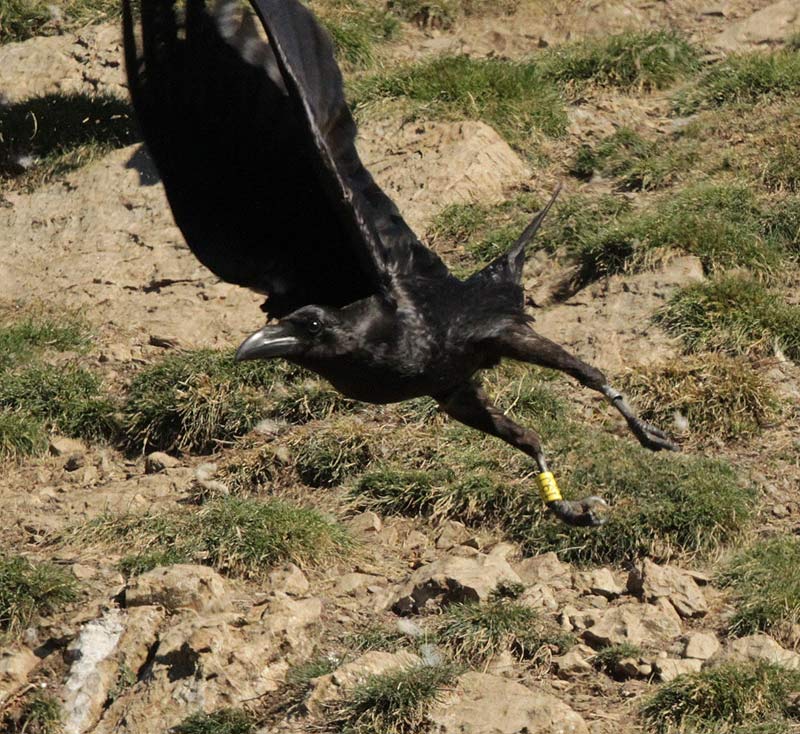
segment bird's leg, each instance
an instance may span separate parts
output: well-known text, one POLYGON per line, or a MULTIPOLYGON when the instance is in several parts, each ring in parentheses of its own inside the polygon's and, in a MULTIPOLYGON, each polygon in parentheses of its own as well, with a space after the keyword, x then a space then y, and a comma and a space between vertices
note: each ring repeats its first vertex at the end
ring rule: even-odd
POLYGON ((447 395, 436 397, 441 409, 459 422, 505 441, 534 459, 540 472, 538 479, 542 499, 558 518, 570 525, 583 526, 601 525, 604 521, 594 510, 607 504, 599 497, 591 497, 577 501, 566 501, 561 496, 552 474, 548 470, 538 434, 534 431, 518 425, 493 404, 481 389, 471 384, 466 384, 447 395))
POLYGON ((601 371, 577 358, 557 344, 536 333, 527 326, 516 325, 505 331, 495 342, 502 356, 558 370, 570 375, 583 385, 603 394, 625 419, 629 428, 643 446, 653 451, 666 450, 678 451, 678 447, 672 443, 664 432, 639 418, 625 401, 622 395, 608 384, 607 378, 601 371))

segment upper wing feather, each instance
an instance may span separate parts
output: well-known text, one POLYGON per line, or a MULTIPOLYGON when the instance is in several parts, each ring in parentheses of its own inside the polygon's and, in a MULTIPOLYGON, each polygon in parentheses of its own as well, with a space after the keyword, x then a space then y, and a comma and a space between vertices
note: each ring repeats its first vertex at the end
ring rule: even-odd
POLYGON ((129 87, 145 139, 160 172, 175 219, 196 256, 223 279, 267 293, 269 314, 279 317, 307 303, 341 306, 377 292, 391 298, 392 280, 414 271, 422 275, 447 276, 447 269, 432 252, 420 244, 389 198, 380 190, 362 164, 355 149, 355 125, 345 103, 341 78, 329 38, 306 9, 294 0, 254 0, 271 43, 260 38, 252 21, 240 18, 233 2, 225 0, 212 16, 201 0, 187 0, 184 16, 176 15, 172 0, 141 0, 141 43, 137 43, 130 0, 123 0, 123 24, 129 87))

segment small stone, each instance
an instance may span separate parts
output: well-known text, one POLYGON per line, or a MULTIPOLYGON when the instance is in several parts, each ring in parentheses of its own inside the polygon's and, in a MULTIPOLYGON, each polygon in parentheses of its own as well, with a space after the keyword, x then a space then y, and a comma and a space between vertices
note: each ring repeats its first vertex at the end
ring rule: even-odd
POLYGON ((769 636, 762 633, 752 635, 729 641, 722 649, 707 662, 712 665, 717 665, 724 662, 749 663, 763 661, 793 670, 800 670, 800 656, 796 652, 785 649, 769 636))
POLYGON ((155 452, 148 454, 145 460, 145 472, 148 474, 160 473, 166 469, 176 467, 180 465, 180 460, 164 452, 155 452))
POLYGON ((586 675, 593 672, 593 667, 578 650, 573 649, 560 656, 553 657, 552 662, 556 667, 559 677, 568 679, 574 677, 586 675))
POLYGON ((553 611, 558 610, 558 603, 550 587, 542 584, 537 584, 525 590, 520 598, 521 602, 529 606, 536 608, 541 608, 553 611))
POLYGON ((690 635, 687 639, 685 648, 683 654, 685 658, 690 658, 702 660, 708 660, 720 650, 720 644, 715 635, 708 633, 697 632, 690 635))
POLYGON ((49 443, 49 452, 55 456, 62 456, 77 453, 86 453, 86 448, 83 443, 75 439, 64 437, 52 437, 49 443))
POLYGON ((436 538, 436 549, 447 550, 465 542, 469 536, 469 532, 464 524, 456 521, 449 520, 442 523, 439 528, 439 533, 436 538))
POLYGON ((64 469, 68 472, 73 472, 83 467, 86 461, 84 453, 80 452, 72 452, 66 459, 64 463, 64 469))
POLYGON ((335 587, 335 591, 337 595, 344 595, 351 594, 359 589, 363 588, 375 578, 370 575, 358 573, 348 573, 339 577, 335 587))
POLYGON ((383 527, 382 519, 374 512, 370 511, 365 511, 355 516, 349 520, 347 524, 349 529, 354 533, 359 534, 366 534, 379 533, 383 527))
POLYGON ((642 570, 634 569, 628 575, 628 591, 647 602, 655 602, 662 599, 668 600, 682 617, 687 618, 705 615, 708 609, 707 603, 703 594, 693 577, 681 569, 665 565, 661 566, 645 558, 642 570))
POLYGON ((583 633, 584 639, 594 647, 604 647, 625 643, 642 646, 654 646, 677 637, 681 632, 680 619, 672 606, 664 600, 656 604, 625 603, 597 613, 599 617, 595 624, 588 627, 583 633))
POLYGON ((641 663, 638 667, 638 676, 646 678, 651 676, 653 672, 653 666, 649 663, 641 663))
POLYGON ((655 661, 655 670, 662 682, 668 682, 684 674, 698 672, 702 669, 702 660, 690 659, 678 659, 666 658, 655 661))
POLYGON ((572 580, 569 566, 561 562, 553 551, 526 559, 514 565, 515 569, 524 583, 532 585, 538 583, 547 585, 554 589, 566 589, 572 587, 572 580))
POLYGON ((588 590, 592 594, 602 596, 608 599, 613 599, 621 595, 624 590, 622 586, 616 582, 610 569, 606 568, 600 568, 590 571, 576 574, 577 585, 588 590))
POLYGON ((0 705, 9 698, 27 682, 30 674, 39 663, 39 658, 30 650, 26 648, 19 649, 5 648, 0 653, 0 705))
POLYGON ((161 606, 170 611, 175 611, 181 608, 187 607, 199 612, 212 613, 224 611, 230 607, 231 601, 224 579, 210 567, 188 564, 176 564, 171 566, 159 567, 140 575, 131 581, 125 592, 125 598, 127 607, 150 605, 161 606))
POLYGON ((781 504, 777 504, 772 507, 771 511, 774 517, 779 518, 785 518, 789 516, 790 512, 787 506, 781 504))
POLYGON ((274 437, 279 435, 286 429, 286 424, 270 418, 265 418, 258 422, 252 430, 256 433, 268 437, 274 437))
POLYGON ((285 593, 291 596, 301 596, 306 594, 309 590, 309 583, 307 577, 299 567, 293 563, 287 563, 281 567, 273 570, 269 575, 269 582, 272 589, 285 593))
POLYGON ((71 571, 76 578, 80 580, 87 580, 93 578, 97 575, 97 569, 90 566, 78 563, 74 563, 71 567, 71 571))

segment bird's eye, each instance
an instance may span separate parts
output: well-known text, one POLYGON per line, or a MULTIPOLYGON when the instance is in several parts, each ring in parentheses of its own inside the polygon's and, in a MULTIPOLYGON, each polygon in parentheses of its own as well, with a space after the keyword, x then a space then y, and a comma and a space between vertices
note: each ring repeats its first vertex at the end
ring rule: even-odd
POLYGON ((312 334, 316 334, 320 332, 322 328, 322 323, 317 319, 311 319, 307 324, 307 328, 308 332, 312 334))

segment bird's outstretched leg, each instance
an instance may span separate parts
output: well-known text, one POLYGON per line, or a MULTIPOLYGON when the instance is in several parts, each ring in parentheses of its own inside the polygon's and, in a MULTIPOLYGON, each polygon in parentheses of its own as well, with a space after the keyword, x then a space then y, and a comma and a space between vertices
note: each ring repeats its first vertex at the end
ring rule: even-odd
POLYGON ((444 412, 466 425, 501 439, 530 456, 536 461, 539 469, 539 485, 542 498, 555 515, 568 524, 579 526, 594 526, 605 522, 595 511, 607 504, 598 496, 576 501, 563 500, 552 476, 547 467, 539 438, 536 432, 518 425, 493 404, 482 390, 470 382, 444 396, 437 396, 437 401, 444 412))
POLYGON ((531 363, 561 371, 572 376, 583 385, 603 394, 625 419, 631 431, 643 446, 653 451, 666 450, 677 451, 678 447, 672 443, 664 432, 639 418, 628 405, 621 394, 609 385, 606 377, 600 370, 582 361, 554 342, 538 334, 527 326, 516 324, 506 330, 492 342, 501 356, 531 363))

